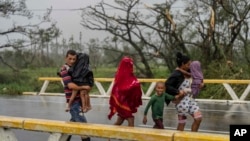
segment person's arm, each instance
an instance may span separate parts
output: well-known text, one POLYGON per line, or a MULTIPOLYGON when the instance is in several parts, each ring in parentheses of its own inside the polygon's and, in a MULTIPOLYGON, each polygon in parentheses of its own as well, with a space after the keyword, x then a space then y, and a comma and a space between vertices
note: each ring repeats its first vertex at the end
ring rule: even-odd
POLYGON ((181 90, 179 94, 174 96, 174 100, 182 99, 184 97, 185 93, 182 91, 181 90))
POLYGON ((147 122, 147 115, 148 111, 152 104, 154 99, 154 97, 153 95, 145 108, 144 113, 143 124, 146 124, 147 122))
POLYGON ((91 88, 90 86, 85 86, 87 85, 83 86, 79 86, 72 82, 71 76, 69 75, 68 70, 66 66, 66 64, 61 70, 61 75, 63 82, 65 86, 67 85, 69 89, 76 90, 82 90, 84 89, 89 91, 91 88))
POLYGON ((175 69, 178 70, 185 75, 190 76, 191 76, 191 73, 178 67, 175 69))
POLYGON ((163 93, 165 94, 165 100, 174 100, 177 95, 175 96, 171 95, 167 93, 163 93))

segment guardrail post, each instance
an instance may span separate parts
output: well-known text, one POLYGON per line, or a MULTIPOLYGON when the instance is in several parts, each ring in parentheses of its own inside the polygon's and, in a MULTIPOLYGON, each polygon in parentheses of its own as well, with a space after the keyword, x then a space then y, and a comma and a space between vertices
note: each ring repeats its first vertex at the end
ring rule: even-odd
POLYGON ((245 100, 245 99, 248 95, 250 91, 250 84, 248 84, 247 88, 245 90, 242 95, 241 94, 240 100, 245 100))
POLYGON ((146 93, 146 96, 150 97, 151 93, 153 92, 156 85, 156 82, 152 82, 146 93))
POLYGON ((236 94, 229 84, 227 83, 223 83, 223 85, 226 89, 231 97, 234 101, 239 100, 238 96, 236 94))
POLYGON ((102 96, 106 96, 107 95, 106 92, 103 87, 101 83, 97 81, 95 81, 95 83, 99 91, 102 96))
MULTIPOLYGON (((235 102, 245 102, 246 97, 249 95, 250 91, 250 80, 238 80, 210 79, 204 79, 204 83, 207 84, 222 84, 231 98, 230 100, 220 100, 218 101, 235 102), (236 93, 232 88, 230 85, 231 84, 246 84, 248 85, 244 91, 241 95, 236 93)), ((101 96, 99 97, 109 97, 111 93, 113 85, 114 85, 114 79, 112 78, 95 78, 95 86, 96 86, 98 90, 100 95, 91 95, 95 97, 101 96), (109 88, 108 88, 106 92, 106 87, 104 88, 102 84, 102 82, 105 83, 110 82, 109 88)), ((61 82, 62 85, 64 85, 62 79, 58 77, 38 77, 40 78, 37 80, 44 81, 44 82, 40 90, 40 92, 23 92, 23 94, 31 94, 38 95, 47 94, 62 95, 62 93, 51 93, 45 92, 50 82, 50 81, 61 82)), ((151 83, 148 88, 146 92, 144 94, 144 90, 142 88, 142 93, 143 93, 142 97, 145 99, 149 99, 152 92, 153 92, 157 81, 165 81, 165 79, 139 79, 141 78, 137 79, 142 83, 151 83)), ((207 100, 211 101, 211 99, 201 99, 197 99, 200 101, 205 101, 203 100, 209 101, 207 100)), ((212 100, 216 100, 214 99, 212 99, 212 100)))
POLYGON ((62 79, 61 82, 61 83, 64 88, 64 83, 62 79))
POLYGON ((45 89, 46 90, 49 83, 49 80, 45 80, 41 89, 39 93, 37 94, 40 95, 41 93, 45 93, 45 89))
POLYGON ((109 96, 111 95, 112 89, 114 84, 114 80, 113 80, 110 85, 108 89, 106 94, 109 96))
POLYGON ((0 137, 1 141, 17 141, 17 137, 16 139, 15 134, 10 130, 12 129, 4 128, 0 128, 0 137))
POLYGON ((67 140, 69 136, 68 134, 56 133, 51 133, 51 134, 48 139, 48 141, 67 141, 67 140))

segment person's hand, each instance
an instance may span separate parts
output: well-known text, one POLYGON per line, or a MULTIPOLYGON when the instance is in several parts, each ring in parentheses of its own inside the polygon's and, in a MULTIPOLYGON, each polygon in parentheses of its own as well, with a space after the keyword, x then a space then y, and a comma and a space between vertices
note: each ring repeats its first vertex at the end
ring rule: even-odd
POLYGON ((145 115, 143 119, 143 124, 146 124, 147 122, 147 117, 145 115))
POLYGON ((180 102, 181 100, 185 95, 185 91, 182 90, 181 89, 177 95, 175 95, 175 100, 174 98, 173 103, 175 103, 176 104, 180 102))
POLYGON ((187 93, 183 90, 180 90, 178 94, 180 97, 184 97, 187 93))
POLYGON ((185 88, 183 89, 185 93, 191 93, 191 88, 185 88))
POLYGON ((173 100, 178 100, 180 97, 180 95, 175 95, 175 99, 173 100))
POLYGON ((199 87, 200 89, 204 88, 205 84, 203 83, 201 83, 199 87))

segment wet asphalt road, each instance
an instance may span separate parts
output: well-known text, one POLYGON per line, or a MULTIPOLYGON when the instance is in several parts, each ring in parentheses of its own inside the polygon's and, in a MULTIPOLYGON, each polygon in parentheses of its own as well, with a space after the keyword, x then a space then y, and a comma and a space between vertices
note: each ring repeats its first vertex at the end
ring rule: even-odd
MULTIPOLYGON (((62 96, 34 96, 25 95, 21 96, 0 96, 0 115, 18 117, 23 117, 41 119, 57 120, 64 121, 68 121, 70 117, 69 113, 64 112, 65 104, 65 98, 62 96)), ((199 102, 200 107, 203 115, 203 120, 200 127, 200 132, 207 132, 225 134, 229 134, 229 124, 250 124, 250 103, 244 104, 235 104, 207 102, 199 102)), ((107 115, 109 111, 108 98, 91 98, 92 110, 85 115, 90 123, 105 124, 113 124, 116 118, 115 116, 110 120, 107 119, 107 115)), ((19 141, 47 141, 50 133, 42 132, 38 132, 15 129, 14 132, 18 140, 19 141)), ((175 129, 177 124, 177 117, 175 113, 175 109, 172 103, 169 107, 165 107, 164 118, 164 124, 167 129, 175 129)), ((143 104, 135 115, 135 125, 141 127, 150 128, 153 126, 153 122, 151 118, 151 112, 148 113, 148 121, 147 125, 142 125, 143 111, 148 101, 144 99, 143 104)), ((186 130, 190 130, 192 119, 191 117, 188 117, 187 125, 186 126, 186 130)), ((77 136, 73 136, 72 141, 79 141, 81 137, 77 136)), ((103 141, 108 139, 92 138, 92 141, 103 141)), ((123 124, 126 125, 126 122, 123 124)))

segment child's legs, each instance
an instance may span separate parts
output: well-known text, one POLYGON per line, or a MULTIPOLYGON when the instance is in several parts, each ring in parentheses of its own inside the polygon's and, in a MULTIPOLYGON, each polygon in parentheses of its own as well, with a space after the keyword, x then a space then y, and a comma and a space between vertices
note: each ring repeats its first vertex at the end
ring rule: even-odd
POLYGON ((71 107, 74 100, 76 96, 78 91, 76 90, 72 90, 72 94, 69 100, 67 108, 68 106, 70 108, 71 107))
POLYGON ((162 118, 158 119, 154 119, 152 120, 156 123, 155 124, 153 128, 160 129, 164 129, 163 120, 162 118))
POLYGON ((84 93, 84 95, 86 103, 86 105, 85 106, 89 108, 91 107, 90 101, 90 97, 88 91, 86 90, 84 90, 85 95, 84 93))
POLYGON ((85 94, 85 90, 81 90, 80 92, 80 96, 82 104, 82 109, 86 108, 86 103, 85 94))

